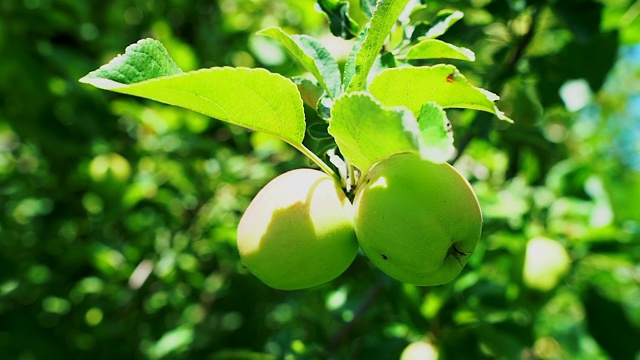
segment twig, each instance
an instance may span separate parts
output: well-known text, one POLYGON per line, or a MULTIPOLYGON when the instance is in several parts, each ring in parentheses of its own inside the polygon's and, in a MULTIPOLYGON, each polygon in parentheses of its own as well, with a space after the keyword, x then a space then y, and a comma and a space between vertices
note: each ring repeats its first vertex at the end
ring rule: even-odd
POLYGON ((342 326, 333 336, 330 341, 326 351, 327 355, 334 353, 347 339, 352 331, 358 324, 366 312, 373 304, 380 294, 384 284, 384 278, 380 277, 369 291, 364 297, 357 309, 352 320, 342 326))

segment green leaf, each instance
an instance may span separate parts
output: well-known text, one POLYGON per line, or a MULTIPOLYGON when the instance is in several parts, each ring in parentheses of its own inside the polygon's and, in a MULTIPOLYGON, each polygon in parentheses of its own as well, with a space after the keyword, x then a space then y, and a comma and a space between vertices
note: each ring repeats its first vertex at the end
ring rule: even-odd
POLYGON ((127 48, 124 54, 117 57, 108 64, 82 78, 80 81, 103 89, 125 94, 134 95, 185 108, 225 121, 251 129, 273 134, 299 148, 305 134, 305 124, 302 100, 295 84, 290 80, 280 75, 271 73, 263 69, 231 68, 226 67, 205 69, 183 73, 175 73, 175 68, 169 67, 170 59, 167 53, 158 50, 159 42, 151 39, 145 39, 127 48))
POLYGON ((395 59, 394 55, 390 52, 387 52, 376 58, 376 60, 373 65, 370 71, 369 76, 367 81, 370 82, 376 76, 383 71, 392 68, 398 67, 398 64, 395 59))
POLYGON ((612 300, 600 294, 599 290, 593 286, 589 286, 583 296, 587 327, 588 331, 603 349, 610 355, 612 359, 636 359, 637 355, 640 351, 640 344, 637 340, 640 336, 640 332, 636 326, 629 320, 621 303, 612 300), (615 328, 615 332, 610 330, 615 328))
POLYGON ((435 163, 443 163, 450 159, 455 152, 453 133, 451 123, 448 119, 444 109, 435 103, 430 102, 422 106, 418 118, 418 122, 422 137, 423 142, 425 146, 422 152, 422 157, 435 163))
POLYGON ((442 10, 437 13, 436 19, 425 33, 423 36, 427 38, 434 38, 438 37, 442 35, 453 25, 459 20, 463 18, 464 14, 460 11, 446 9, 448 10, 442 10))
POLYGON ((434 102, 444 108, 464 108, 485 111, 495 114, 499 119, 509 122, 514 122, 496 108, 494 102, 500 98, 491 92, 471 85, 461 73, 452 65, 441 64, 429 67, 410 67, 390 69, 384 71, 374 78, 369 87, 369 91, 386 106, 404 106, 410 109, 414 114, 418 114, 424 104, 428 102, 434 102))
POLYGON ((409 0, 380 0, 368 25, 368 30, 364 34, 364 38, 359 49, 355 54, 354 61, 355 74, 350 80, 347 87, 347 92, 365 90, 367 77, 372 66, 393 26, 406 6, 409 0))
POLYGON ((154 39, 144 39, 127 47, 124 55, 119 55, 107 64, 92 72, 82 79, 109 79, 122 84, 130 84, 153 78, 174 75, 182 73, 182 71, 176 64, 170 56, 164 46, 158 41, 154 39))
POLYGON ((411 47, 405 57, 405 59, 411 60, 412 59, 440 59, 444 58, 471 61, 475 61, 475 55, 471 50, 453 45, 437 39, 424 39, 411 47))
POLYGON ((260 31, 256 34, 269 37, 278 41, 290 52, 295 59, 301 63, 303 67, 313 75, 331 97, 338 97, 341 91, 341 74, 337 62, 326 48, 320 43, 312 37, 305 35, 288 35, 280 27, 272 27, 260 31))
POLYGON ((316 108, 318 102, 325 92, 321 86, 316 82, 312 80, 302 77, 292 77, 291 80, 294 84, 296 84, 301 97, 304 103, 312 108, 316 108))
POLYGON ((367 37, 368 29, 366 26, 358 35, 353 44, 349 56, 347 60, 344 68, 343 81, 343 86, 347 86, 351 81, 351 79, 355 76, 356 72, 356 56, 360 50, 364 41, 367 37))
POLYGON ((320 122, 310 125, 307 130, 307 131, 310 137, 316 140, 321 140, 332 139, 332 136, 329 134, 328 129, 328 123, 323 121, 324 122, 320 122))
POLYGON ((329 121, 331 117, 331 109, 333 105, 333 99, 332 99, 327 96, 322 96, 317 103, 316 108, 317 113, 320 117, 321 119, 329 121))
POLYGON ((367 18, 371 18, 375 10, 377 0, 360 0, 360 7, 363 13, 365 14, 367 18))
POLYGON ((331 111, 332 119, 329 124, 329 133, 334 137, 341 152, 349 161, 349 162, 363 171, 368 171, 373 164, 391 155, 402 152, 419 152, 422 148, 422 143, 419 126, 413 114, 407 109, 386 107, 364 92, 356 92, 344 95, 336 100, 331 111))
POLYGON ((409 18, 410 23, 423 22, 428 20, 430 12, 427 6, 428 5, 418 5, 413 8, 410 13, 409 18))
POLYGON ((327 0, 318 0, 318 4, 323 12, 327 15, 329 22, 331 34, 348 40, 354 38, 358 31, 358 27, 356 23, 349 15, 349 1, 327 0))

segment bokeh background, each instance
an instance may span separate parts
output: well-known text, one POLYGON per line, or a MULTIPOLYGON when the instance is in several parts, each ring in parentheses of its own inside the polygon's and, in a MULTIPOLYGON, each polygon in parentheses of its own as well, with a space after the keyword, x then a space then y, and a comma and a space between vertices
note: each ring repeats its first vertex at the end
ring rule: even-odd
MULTIPOLYGON (((158 38, 183 70, 215 66, 264 67, 288 76, 301 74, 301 68, 273 41, 253 35, 259 29, 278 24, 291 33, 307 33, 322 40, 340 60, 347 56, 351 43, 329 36, 327 20, 311 0, 139 0, 87 1, 65 0, 1 0, 0 5, 0 359, 396 359, 410 342, 427 341, 447 359, 640 359, 640 2, 629 0, 426 0, 429 10, 453 8, 466 14, 443 38, 476 51, 476 63, 455 63, 473 83, 501 95, 500 107, 516 121, 512 126, 475 111, 450 110, 459 152, 454 164, 475 187, 484 212, 484 233, 477 250, 459 278, 450 284, 428 288, 405 285, 383 275, 361 254, 341 277, 318 288, 289 292, 270 289, 242 268, 235 246, 235 228, 242 212, 263 184, 286 170, 311 165, 303 156, 280 141, 177 108, 98 90, 78 83, 78 79, 122 52, 126 46, 144 37, 158 38), (529 238, 551 238, 567 250, 572 263, 566 275, 544 290, 523 282, 523 264, 529 238)), ((358 12, 359 1, 352 1, 353 18, 362 25, 366 19, 358 12)))

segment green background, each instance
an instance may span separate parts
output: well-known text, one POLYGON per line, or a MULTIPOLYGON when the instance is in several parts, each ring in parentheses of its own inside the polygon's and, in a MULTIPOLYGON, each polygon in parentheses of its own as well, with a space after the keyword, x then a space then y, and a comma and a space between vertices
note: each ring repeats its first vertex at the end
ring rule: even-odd
MULTIPOLYGON (((335 281, 313 289, 289 292, 270 289, 242 268, 235 246, 235 228, 243 211, 262 185, 286 170, 309 166, 307 159, 283 142, 183 110, 78 84, 78 79, 122 52, 126 46, 146 36, 160 40, 183 70, 215 66, 263 67, 290 77, 302 71, 275 42, 252 34, 274 24, 319 38, 344 62, 351 44, 329 37, 327 20, 312 1, 152 0, 137 1, 3 0, 0 4, 0 357, 10 359, 249 359, 276 358, 395 359, 410 342, 429 339, 446 359, 639 359, 640 347, 640 45, 640 5, 630 0, 510 0, 428 1, 429 12, 452 7, 466 14, 442 39, 475 51, 475 63, 453 62, 471 82, 502 96, 499 107, 516 122, 512 125, 475 111, 449 110, 460 155, 454 164, 472 183, 484 209, 484 232, 477 250, 456 282, 436 287, 413 287, 387 278, 360 253, 353 265, 335 281), (521 276, 526 241, 536 235, 555 239, 567 249, 573 262, 568 274, 553 291, 543 292, 525 287, 521 276)), ((353 0, 353 18, 362 25, 364 19, 353 0)))

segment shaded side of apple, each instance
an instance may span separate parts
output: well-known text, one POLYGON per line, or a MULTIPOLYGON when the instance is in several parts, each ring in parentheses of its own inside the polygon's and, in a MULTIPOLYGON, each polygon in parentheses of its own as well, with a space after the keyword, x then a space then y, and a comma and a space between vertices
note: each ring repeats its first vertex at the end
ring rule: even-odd
POLYGON ((334 279, 347 269, 354 259, 358 250, 353 224, 353 210, 351 204, 342 190, 332 178, 320 171, 309 169, 298 169, 283 174, 268 183, 254 198, 243 215, 238 227, 238 246, 242 262, 253 274, 266 284, 277 289, 292 290, 316 286, 334 279))
POLYGON ((357 189, 354 205, 356 211, 354 221, 356 232, 360 246, 373 263, 390 276, 407 283, 418 285, 437 285, 449 282, 459 274, 474 250, 481 233, 482 219, 480 207, 474 192, 466 179, 447 163, 437 164, 422 159, 416 154, 397 154, 374 165, 357 189))

